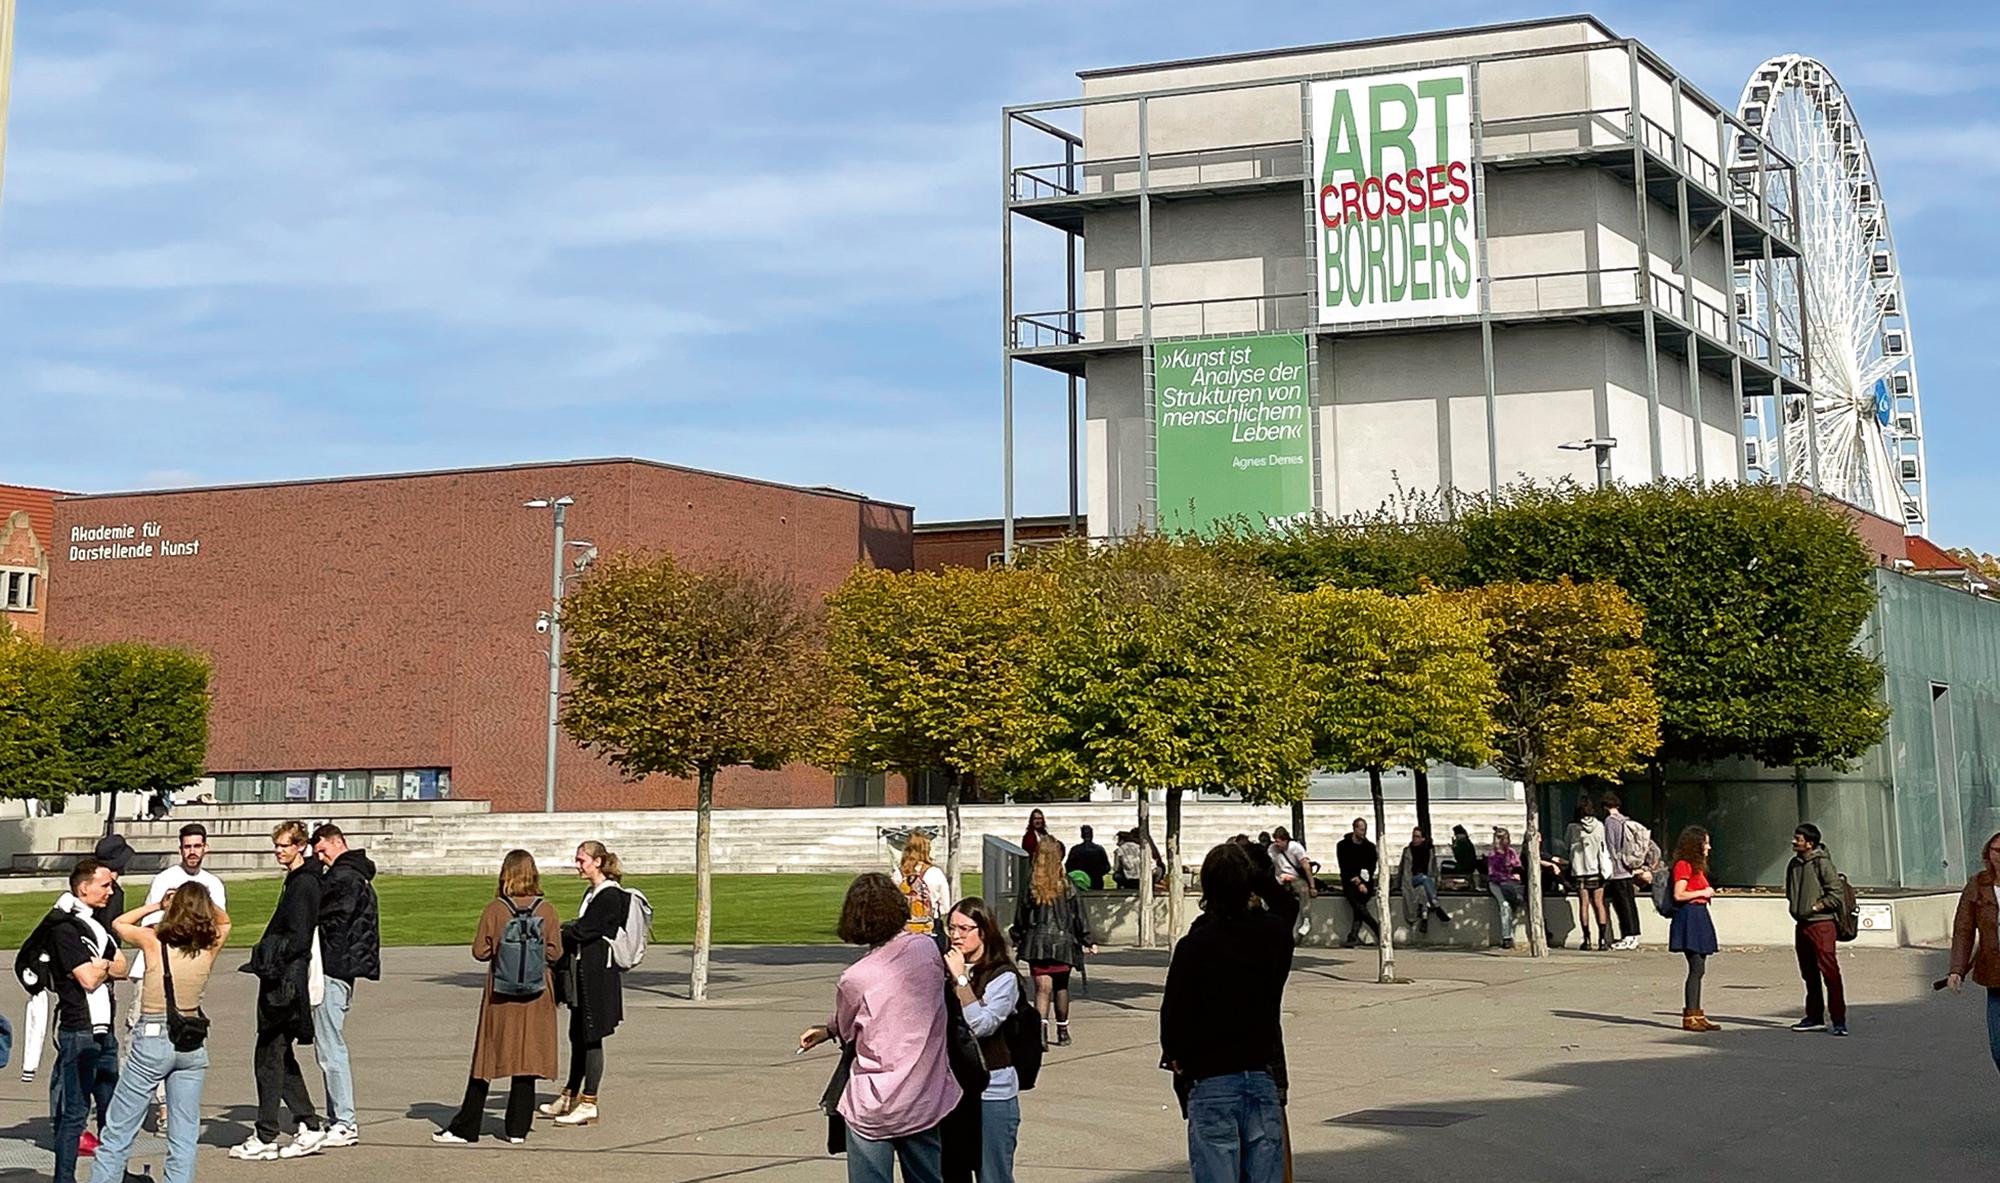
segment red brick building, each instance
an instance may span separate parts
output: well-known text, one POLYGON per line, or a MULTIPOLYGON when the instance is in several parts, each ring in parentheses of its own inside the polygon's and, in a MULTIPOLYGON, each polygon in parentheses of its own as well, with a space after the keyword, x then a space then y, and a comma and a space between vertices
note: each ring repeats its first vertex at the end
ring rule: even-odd
MULTIPOLYGON (((1003 522, 998 518, 916 524, 913 530, 914 568, 921 571, 938 571, 947 568, 967 568, 983 570, 997 563, 1003 550, 1003 522)), ((1016 545, 1026 545, 1057 540, 1069 533, 1069 520, 1065 515, 1016 518, 1016 545)))
POLYGON ((54 500, 59 494, 54 490, 0 484, 0 618, 17 633, 36 638, 43 636, 53 534, 54 500))
MULTIPOLYGON (((342 799, 445 796, 491 800, 497 810, 540 809, 543 803, 547 698, 546 638, 534 626, 551 601, 552 514, 522 502, 569 495, 567 537, 613 551, 665 549, 690 560, 734 558, 783 570, 812 592, 831 589, 858 563, 907 570, 912 564, 911 510, 837 490, 797 488, 626 458, 373 477, 57 498, 47 636, 60 644, 139 639, 207 653, 215 666, 209 761, 218 800, 342 799)), ((565 809, 692 807, 693 786, 659 777, 628 785, 609 766, 563 739, 558 756, 558 806, 565 809)), ((770 774, 732 768, 718 779, 718 805, 831 805, 837 798, 833 775, 796 765, 770 774)))

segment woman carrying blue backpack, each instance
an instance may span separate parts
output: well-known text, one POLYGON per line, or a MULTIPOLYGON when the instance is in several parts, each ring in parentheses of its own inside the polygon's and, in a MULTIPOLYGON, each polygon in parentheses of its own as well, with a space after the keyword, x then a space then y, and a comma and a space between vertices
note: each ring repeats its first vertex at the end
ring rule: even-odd
POLYGON ((542 895, 537 865, 528 850, 516 849, 504 856, 495 896, 482 913, 470 949, 475 959, 488 965, 467 1089, 458 1115, 431 1139, 439 1144, 468 1144, 478 1141, 491 1081, 511 1079, 503 1133, 510 1144, 524 1141, 532 1122, 536 1081, 557 1075, 555 1004, 551 968, 562 955, 560 920, 542 895))

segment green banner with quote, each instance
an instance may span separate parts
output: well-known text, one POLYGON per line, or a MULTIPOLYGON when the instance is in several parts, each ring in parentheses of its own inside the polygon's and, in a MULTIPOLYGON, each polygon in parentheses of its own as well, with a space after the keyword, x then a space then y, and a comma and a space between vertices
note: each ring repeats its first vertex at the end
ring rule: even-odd
POLYGON ((1312 512, 1311 417, 1306 335, 1297 333, 1162 341, 1154 346, 1153 405, 1156 422, 1158 510, 1161 528, 1208 530, 1219 520, 1242 517, 1255 526, 1312 512))

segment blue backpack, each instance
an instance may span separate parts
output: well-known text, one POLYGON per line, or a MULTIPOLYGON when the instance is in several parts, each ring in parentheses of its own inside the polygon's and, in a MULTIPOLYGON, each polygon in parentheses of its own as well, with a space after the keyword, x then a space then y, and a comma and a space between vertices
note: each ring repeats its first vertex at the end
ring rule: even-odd
POLYGON ((493 993, 498 997, 515 1000, 529 1000, 540 997, 546 988, 548 962, 542 916, 538 912, 543 899, 538 896, 523 909, 508 901, 511 914, 502 931, 493 961, 493 993))

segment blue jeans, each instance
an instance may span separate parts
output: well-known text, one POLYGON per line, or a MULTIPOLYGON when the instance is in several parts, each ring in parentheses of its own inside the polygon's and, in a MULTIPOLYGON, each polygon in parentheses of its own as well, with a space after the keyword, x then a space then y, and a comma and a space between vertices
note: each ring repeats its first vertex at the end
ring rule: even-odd
POLYGON ((326 1083, 328 1111, 333 1122, 356 1127, 356 1117, 349 1051, 344 1036, 344 1025, 352 1001, 353 983, 328 976, 324 981, 323 1001, 313 1009, 316 1054, 326 1083))
POLYGON ((1020 1112, 1018 1096, 1001 1100, 981 1100, 981 1160, 978 1175, 979 1183, 1014 1183, 1014 1162, 1020 1122, 1020 1112))
POLYGON ((1428 874, 1417 873, 1412 875, 1412 885, 1422 891, 1427 901, 1427 907, 1434 908, 1438 906, 1438 896, 1434 882, 1428 874))
POLYGON ((1248 1072, 1205 1078, 1194 1085, 1188 1101, 1188 1133, 1190 1166, 1194 1183, 1281 1183, 1284 1177, 1285 1143, 1283 1112, 1272 1076, 1265 1072, 1248 1072))
POLYGON ((847 1154, 847 1176, 849 1183, 893 1183, 895 1163, 900 1161, 904 1183, 942 1183, 942 1141, 937 1127, 914 1134, 878 1141, 861 1137, 850 1127, 846 1132, 847 1154))
POLYGON ((93 1101, 99 1110, 101 1127, 118 1080, 118 1056, 115 1036, 110 1032, 97 1033, 87 1030, 59 1030, 56 1037, 57 1058, 49 1080, 55 1157, 54 1183, 75 1183, 79 1141, 93 1101))
POLYGON ((1987 998, 1986 1017, 1990 1051, 1996 1065, 2000 1068, 2000 989, 1989 988, 1987 998))
POLYGON ((1498 905, 1500 934, 1502 941, 1512 942, 1514 930, 1514 909, 1526 907, 1525 885, 1518 882, 1489 882, 1489 890, 1498 905))
POLYGON ((210 1057, 205 1047, 189 1052, 178 1052, 167 1037, 164 1016, 143 1017, 132 1039, 130 1051, 112 1097, 91 1179, 123 1180, 125 1168, 155 1087, 164 1082, 167 1108, 165 1183, 192 1183, 195 1177, 195 1154, 201 1124, 200 1101, 210 1057))

